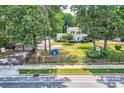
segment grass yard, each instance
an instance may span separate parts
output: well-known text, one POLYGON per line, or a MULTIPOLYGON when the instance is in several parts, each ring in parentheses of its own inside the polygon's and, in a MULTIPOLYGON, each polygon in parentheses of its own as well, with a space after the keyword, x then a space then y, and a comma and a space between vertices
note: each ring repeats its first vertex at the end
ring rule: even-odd
MULTIPOLYGON (((91 65, 96 64, 94 65, 99 64, 124 64, 124 47, 123 43, 116 42, 110 41, 108 41, 108 48, 106 52, 107 52, 108 56, 105 57, 103 61, 103 58, 99 59, 95 59, 93 60, 89 58, 90 59, 87 59, 85 57, 87 53, 88 52, 92 50, 93 46, 92 42, 88 43, 74 43, 58 42, 52 41, 52 45, 58 45, 62 46, 60 48, 59 54, 63 56, 57 56, 54 60, 50 58, 49 59, 50 54, 48 53, 46 53, 42 51, 38 51, 32 55, 32 60, 29 61, 29 64, 38 64, 42 63, 42 61, 47 63, 62 64, 60 63, 65 64, 93 64, 91 65), (122 47, 121 51, 119 51, 115 50, 114 46, 121 44, 122 46, 122 47), (86 63, 86 59, 87 60, 88 63, 86 63), (48 56, 48 57, 44 57, 44 56, 48 56), (121 56, 123 57, 120 57, 121 56)), ((99 46, 103 46, 103 41, 98 41, 95 43, 99 46)))
POLYGON ((19 69, 19 73, 22 74, 86 74, 95 73, 93 74, 97 73, 95 74, 100 73, 124 73, 124 69, 19 69))
POLYGON ((78 43, 80 44, 76 43, 70 43, 73 45, 66 45, 66 43, 64 42, 57 42, 53 41, 52 44, 53 45, 61 45, 62 47, 61 51, 60 49, 60 54, 63 55, 68 55, 80 57, 85 56, 87 52, 91 50, 92 48, 92 43, 86 43, 82 44, 78 43))
MULTIPOLYGON (((92 45, 93 47, 92 42, 88 43, 72 43, 72 45, 66 45, 66 43, 64 42, 57 42, 53 41, 52 44, 53 45, 61 45, 62 47, 61 51, 60 49, 60 54, 63 55, 70 55, 79 57, 83 57, 86 56, 86 53, 91 50, 92 50, 92 45)), ((108 47, 107 54, 110 56, 124 56, 124 44, 119 42, 113 41, 108 41, 108 47), (121 51, 119 51, 115 50, 114 46, 116 45, 122 45, 122 47, 121 51)), ((101 40, 102 41, 98 41, 97 40, 96 45, 101 46, 103 46, 103 41, 101 40)))

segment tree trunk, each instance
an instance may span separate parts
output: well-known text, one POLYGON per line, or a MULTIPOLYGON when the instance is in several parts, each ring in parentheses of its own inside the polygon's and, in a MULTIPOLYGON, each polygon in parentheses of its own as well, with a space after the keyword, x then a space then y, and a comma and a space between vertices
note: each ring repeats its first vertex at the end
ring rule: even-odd
POLYGON ((23 52, 25 49, 25 45, 23 43, 23 52))
POLYGON ((104 40, 104 48, 102 49, 106 50, 107 48, 107 37, 105 37, 104 40))
POLYGON ((49 52, 51 55, 51 45, 50 34, 49 36, 49 40, 48 38, 49 44, 49 52))
POLYGON ((36 38, 36 36, 34 32, 33 35, 33 50, 35 51, 37 47, 36 38))
POLYGON ((46 38, 45 36, 44 45, 44 49, 46 53, 47 51, 47 47, 46 42, 46 38))
POLYGON ((93 41, 93 50, 97 49, 96 48, 96 43, 94 39, 93 41))

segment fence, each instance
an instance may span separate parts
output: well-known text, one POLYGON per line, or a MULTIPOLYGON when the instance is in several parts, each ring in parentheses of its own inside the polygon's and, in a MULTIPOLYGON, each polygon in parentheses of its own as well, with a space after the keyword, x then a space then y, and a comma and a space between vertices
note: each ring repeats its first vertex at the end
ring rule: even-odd
POLYGON ((84 57, 80 57, 70 56, 55 56, 57 57, 51 56, 44 56, 40 57, 32 57, 29 59, 28 59, 27 63, 32 64, 73 64, 71 65, 76 64, 124 64, 124 56, 115 56, 117 57, 113 56, 109 56, 101 58, 89 58, 88 56, 84 57))
POLYGON ((124 56, 105 56, 107 57, 97 58, 92 58, 86 57, 86 62, 89 64, 124 64, 124 56))
POLYGON ((28 63, 29 63, 33 64, 31 63, 36 64, 52 64, 50 63, 55 64, 81 64, 83 60, 82 57, 66 56, 55 56, 57 57, 51 56, 44 56, 40 57, 33 57, 29 59, 28 63))

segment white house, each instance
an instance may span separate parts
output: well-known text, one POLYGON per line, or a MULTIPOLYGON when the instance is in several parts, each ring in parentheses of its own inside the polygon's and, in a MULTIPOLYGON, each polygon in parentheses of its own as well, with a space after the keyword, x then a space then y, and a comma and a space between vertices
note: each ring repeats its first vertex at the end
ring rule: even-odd
POLYGON ((76 34, 82 33, 81 32, 81 30, 77 27, 68 27, 67 29, 67 33, 76 34))
MULTIPOLYGON (((84 39, 87 35, 88 34, 83 34, 81 30, 77 27, 68 27, 67 29, 67 33, 68 33, 71 33, 73 35, 73 39, 76 41, 80 41, 84 39)), ((61 40, 61 36, 65 34, 67 34, 65 33, 58 33, 57 36, 57 40, 61 40)))

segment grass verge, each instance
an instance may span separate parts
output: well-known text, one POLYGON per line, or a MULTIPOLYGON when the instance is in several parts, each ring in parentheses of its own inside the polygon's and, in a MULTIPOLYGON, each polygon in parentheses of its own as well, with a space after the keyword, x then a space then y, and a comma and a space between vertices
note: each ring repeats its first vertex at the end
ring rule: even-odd
POLYGON ((98 73, 124 73, 124 69, 19 69, 19 73, 22 74, 83 74, 98 73))

